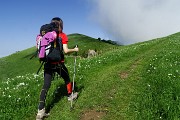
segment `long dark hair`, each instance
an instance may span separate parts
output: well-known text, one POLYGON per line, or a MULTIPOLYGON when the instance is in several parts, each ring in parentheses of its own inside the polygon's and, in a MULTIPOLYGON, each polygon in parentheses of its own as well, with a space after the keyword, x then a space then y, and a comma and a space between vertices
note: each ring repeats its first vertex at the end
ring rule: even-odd
POLYGON ((52 18, 51 22, 55 22, 56 24, 60 24, 59 25, 62 31, 63 29, 63 23, 62 19, 58 17, 53 17, 55 18, 52 18))

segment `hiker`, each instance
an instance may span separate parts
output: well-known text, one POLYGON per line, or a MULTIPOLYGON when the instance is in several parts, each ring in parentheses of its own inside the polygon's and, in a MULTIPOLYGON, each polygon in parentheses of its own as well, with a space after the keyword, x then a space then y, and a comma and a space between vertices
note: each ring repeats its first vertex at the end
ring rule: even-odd
MULTIPOLYGON (((44 116, 48 116, 47 115, 45 112, 45 107, 46 95, 51 85, 51 82, 53 78, 54 73, 56 72, 63 78, 67 89, 68 101, 70 101, 77 98, 78 93, 76 92, 75 91, 72 95, 72 82, 71 84, 70 79, 68 71, 65 65, 64 64, 64 54, 62 57, 63 59, 61 61, 57 62, 45 62, 44 67, 44 84, 41 91, 40 95, 40 99, 38 108, 38 112, 36 118, 36 120, 41 120, 44 116)), ((64 53, 78 52, 79 50, 79 48, 77 46, 73 49, 69 49, 68 46, 68 38, 66 34, 64 33, 63 32, 63 21, 58 17, 54 17, 51 21, 52 24, 54 22, 59 25, 59 31, 58 29, 59 35, 59 36, 62 40, 63 49, 64 53)))

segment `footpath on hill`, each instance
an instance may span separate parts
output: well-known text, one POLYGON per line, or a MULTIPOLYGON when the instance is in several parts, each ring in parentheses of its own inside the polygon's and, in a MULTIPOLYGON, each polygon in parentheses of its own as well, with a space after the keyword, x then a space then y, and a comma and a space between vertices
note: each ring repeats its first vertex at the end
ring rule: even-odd
POLYGON ((79 71, 80 75, 79 76, 83 75, 83 79, 77 80, 77 84, 81 84, 83 87, 82 91, 80 91, 80 95, 78 99, 75 103, 75 108, 73 112, 68 111, 67 103, 61 104, 62 101, 59 101, 58 106, 57 106, 51 110, 51 116, 46 120, 51 120, 60 118, 67 119, 66 117, 69 116, 76 120, 81 119, 79 120, 95 119, 99 120, 104 118, 105 119, 112 119, 116 120, 123 119, 129 119, 132 117, 127 115, 130 104, 132 97, 136 94, 136 90, 139 85, 138 84, 141 79, 141 70, 147 59, 151 58, 159 47, 159 41, 155 41, 147 44, 145 43, 143 44, 130 46, 126 49, 122 48, 114 50, 109 52, 110 56, 107 57, 103 56, 99 58, 93 58, 90 60, 85 60, 80 63, 83 67, 83 64, 89 64, 89 69, 80 69, 79 71), (106 59, 103 63, 102 59, 106 59), (92 61, 96 62, 94 65, 92 61), (58 112, 56 111, 60 108, 58 112))

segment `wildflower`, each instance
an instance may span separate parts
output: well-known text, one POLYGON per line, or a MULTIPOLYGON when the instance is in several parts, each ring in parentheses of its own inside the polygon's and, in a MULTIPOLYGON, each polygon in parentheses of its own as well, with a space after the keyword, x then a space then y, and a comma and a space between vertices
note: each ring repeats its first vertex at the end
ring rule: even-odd
POLYGON ((81 64, 79 62, 78 67, 81 67, 81 64))
POLYGON ((21 76, 16 76, 16 78, 21 78, 21 76))
POLYGON ((20 98, 18 98, 17 101, 18 102, 22 99, 20 98))
POLYGON ((6 82, 4 83, 9 84, 9 80, 6 82))
POLYGON ((24 82, 19 84, 18 83, 17 88, 26 84, 24 82))
POLYGON ((6 88, 5 89, 5 90, 9 90, 9 87, 8 87, 6 88))
POLYGON ((25 85, 24 81, 23 83, 18 84, 20 85, 25 85))

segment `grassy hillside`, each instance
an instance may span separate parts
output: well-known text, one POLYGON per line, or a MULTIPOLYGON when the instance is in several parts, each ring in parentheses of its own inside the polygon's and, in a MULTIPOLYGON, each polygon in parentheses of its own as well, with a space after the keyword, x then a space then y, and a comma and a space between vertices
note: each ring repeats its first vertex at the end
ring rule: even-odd
MULTIPOLYGON (((180 109, 179 101, 180 93, 180 53, 179 49, 180 43, 180 32, 166 37, 126 46, 119 46, 106 43, 90 37, 79 34, 75 34, 69 35, 70 42, 69 43, 69 47, 73 47, 77 43, 80 48, 79 56, 77 59, 77 64, 76 68, 77 72, 75 82, 76 80, 76 89, 79 93, 79 98, 73 103, 74 109, 70 112, 70 104, 65 96, 65 87, 62 79, 56 78, 53 82, 47 96, 47 110, 51 113, 47 120, 92 120, 90 119, 99 120, 101 119, 106 120, 142 120, 146 119, 150 120, 159 119, 179 119, 180 109), (98 51, 99 55, 93 58, 81 58, 86 57, 87 49, 95 49, 98 51)), ((39 97, 39 95, 43 82, 43 70, 37 76, 35 73, 40 65, 36 57, 35 59, 29 60, 31 54, 35 51, 35 47, 33 47, 0 59, 0 94, 3 96, 0 96, 0 108, 0 119, 5 120, 18 120, 23 119, 30 120, 35 119, 39 97)), ((72 79, 73 74, 73 59, 72 55, 66 55, 66 64, 69 70, 72 79)))

